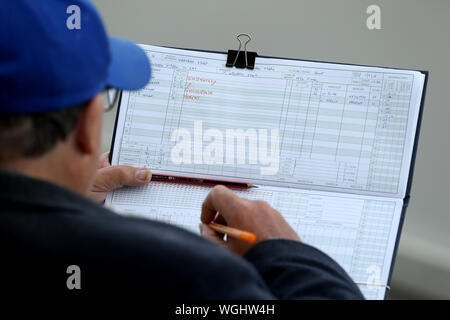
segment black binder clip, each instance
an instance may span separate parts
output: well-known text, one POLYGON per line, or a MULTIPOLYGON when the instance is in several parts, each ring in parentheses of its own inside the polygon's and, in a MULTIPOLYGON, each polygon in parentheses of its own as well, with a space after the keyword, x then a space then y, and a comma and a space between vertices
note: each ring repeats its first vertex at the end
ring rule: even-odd
POLYGON ((228 53, 226 65, 228 67, 245 68, 250 69, 254 69, 255 63, 255 59, 257 56, 257 52, 248 52, 246 48, 247 44, 251 41, 250 35, 243 33, 236 36, 239 42, 239 46, 238 50, 228 50, 228 53), (242 44, 241 36, 245 36, 249 39, 242 44), (243 53, 241 49, 243 45, 243 53))

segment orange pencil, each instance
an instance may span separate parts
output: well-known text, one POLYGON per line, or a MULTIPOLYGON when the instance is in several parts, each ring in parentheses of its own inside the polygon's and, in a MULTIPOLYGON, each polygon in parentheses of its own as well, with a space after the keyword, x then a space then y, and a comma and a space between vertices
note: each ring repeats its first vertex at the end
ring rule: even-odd
POLYGON ((221 233, 226 234, 229 236, 239 239, 252 243, 256 241, 256 235, 250 232, 245 231, 238 229, 230 227, 215 223, 216 222, 209 222, 209 227, 215 231, 221 233))

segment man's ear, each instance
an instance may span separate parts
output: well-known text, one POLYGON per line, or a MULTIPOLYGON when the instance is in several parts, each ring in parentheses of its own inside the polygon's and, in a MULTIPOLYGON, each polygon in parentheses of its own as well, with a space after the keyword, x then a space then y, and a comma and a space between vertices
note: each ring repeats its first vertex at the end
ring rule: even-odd
POLYGON ((103 103, 103 98, 101 94, 97 94, 96 96, 86 103, 74 132, 74 141, 79 152, 86 155, 93 155, 97 156, 100 149, 101 139, 101 135, 103 112, 104 108, 103 103))

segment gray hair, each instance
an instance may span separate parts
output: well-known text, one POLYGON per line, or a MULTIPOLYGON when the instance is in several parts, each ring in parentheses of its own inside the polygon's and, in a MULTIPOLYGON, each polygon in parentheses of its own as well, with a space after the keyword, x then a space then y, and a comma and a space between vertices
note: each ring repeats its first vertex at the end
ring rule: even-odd
POLYGON ((85 104, 84 103, 75 106, 59 110, 42 113, 30 114, 0 114, 0 162, 10 161, 25 157, 36 157, 45 154, 56 146, 57 142, 66 140, 68 136, 74 129, 79 120, 85 104))

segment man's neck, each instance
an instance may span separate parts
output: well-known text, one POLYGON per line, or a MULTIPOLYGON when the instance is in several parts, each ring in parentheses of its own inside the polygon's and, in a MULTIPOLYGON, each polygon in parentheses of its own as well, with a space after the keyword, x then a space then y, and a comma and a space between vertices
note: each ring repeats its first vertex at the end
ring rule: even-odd
POLYGON ((65 157, 60 156, 60 150, 55 150, 42 156, 30 158, 20 158, 0 163, 0 166, 32 177, 38 179, 43 180, 62 186, 79 193, 83 193, 83 192, 77 182, 75 169, 68 166, 65 157))

